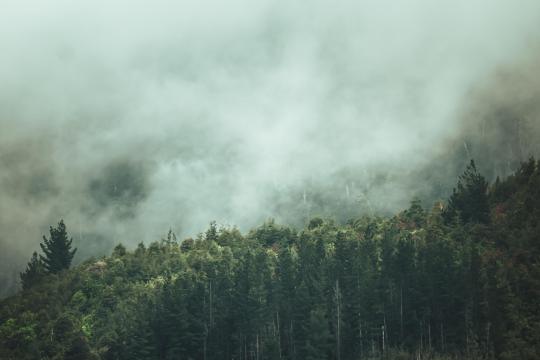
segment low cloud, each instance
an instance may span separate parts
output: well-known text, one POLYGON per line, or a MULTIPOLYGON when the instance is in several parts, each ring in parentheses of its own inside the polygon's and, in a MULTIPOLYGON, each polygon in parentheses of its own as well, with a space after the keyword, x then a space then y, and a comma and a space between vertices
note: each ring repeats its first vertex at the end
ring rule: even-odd
POLYGON ((269 217, 298 226, 314 215, 333 216, 339 220, 370 213, 388 214, 406 206, 415 195, 428 202, 445 196, 470 156, 478 157, 481 168, 491 177, 506 174, 521 158, 538 153, 539 86, 536 75, 540 29, 540 4, 536 1, 458 1, 446 6, 425 1, 346 1, 338 4, 235 0, 221 6, 209 1, 187 2, 92 1, 72 2, 51 0, 35 5, 7 0, 0 16, 0 126, 0 278, 5 293, 12 291, 17 275, 49 226, 64 218, 79 250, 77 258, 108 252, 118 241, 130 245, 159 238, 171 227, 181 238, 201 231, 212 220, 246 229, 269 217))

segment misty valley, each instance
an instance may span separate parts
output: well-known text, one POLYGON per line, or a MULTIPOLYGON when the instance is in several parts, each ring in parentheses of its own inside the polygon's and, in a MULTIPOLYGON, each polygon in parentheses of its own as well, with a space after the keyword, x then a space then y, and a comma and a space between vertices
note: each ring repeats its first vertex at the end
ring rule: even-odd
POLYGON ((64 221, 52 226, 41 244, 41 255, 34 253, 21 277, 23 290, 0 302, 0 359, 394 359, 537 359, 540 353, 540 240, 540 162, 530 159, 519 167, 514 174, 489 184, 470 161, 448 200, 423 207, 419 200, 413 200, 407 209, 388 217, 364 216, 341 223, 318 217, 312 218, 303 229, 295 229, 269 220, 246 233, 211 222, 207 230, 196 237, 180 240, 171 230, 163 239, 129 249, 120 243, 109 256, 89 259, 70 269, 75 250, 64 221))

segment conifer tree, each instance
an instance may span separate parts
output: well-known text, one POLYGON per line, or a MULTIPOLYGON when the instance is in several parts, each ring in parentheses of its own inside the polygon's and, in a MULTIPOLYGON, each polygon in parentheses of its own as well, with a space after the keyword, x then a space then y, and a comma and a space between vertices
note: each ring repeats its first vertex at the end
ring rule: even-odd
POLYGON ((34 252, 29 262, 25 271, 20 274, 22 285, 22 287, 25 291, 37 283, 38 283, 44 274, 44 267, 42 261, 38 257, 37 252, 34 252))
POLYGON ((457 216, 464 223, 489 223, 489 206, 487 190, 489 185, 485 179, 477 170, 474 160, 471 160, 464 173, 459 178, 457 186, 448 201, 448 205, 443 215, 447 223, 453 221, 457 216))
POLYGON ((57 273, 70 267, 74 255, 77 249, 71 249, 72 239, 68 238, 66 227, 63 220, 60 220, 57 227, 50 227, 50 238, 43 237, 44 242, 39 245, 46 256, 39 255, 47 272, 52 273, 57 273))
POLYGON ((205 239, 208 241, 217 241, 218 239, 218 232, 217 225, 215 221, 212 221, 210 224, 208 229, 205 234, 205 239))
POLYGON ((115 257, 120 257, 125 256, 127 251, 124 245, 120 244, 118 244, 113 250, 113 251, 112 255, 115 257))
POLYGON ((312 360, 327 359, 330 339, 330 332, 328 326, 328 320, 324 308, 320 306, 316 306, 310 313, 308 328, 308 332, 305 347, 305 360, 312 360))

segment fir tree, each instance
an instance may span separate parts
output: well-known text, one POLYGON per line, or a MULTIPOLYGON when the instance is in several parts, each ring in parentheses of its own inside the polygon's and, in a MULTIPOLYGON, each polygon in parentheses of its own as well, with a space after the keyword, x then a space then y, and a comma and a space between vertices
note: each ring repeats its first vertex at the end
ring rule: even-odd
POLYGON ((310 312, 308 334, 305 346, 305 360, 311 360, 328 359, 328 353, 330 338, 330 332, 328 326, 328 320, 322 306, 317 306, 310 312))
POLYGON ((118 244, 113 250, 113 251, 112 255, 115 257, 120 257, 125 256, 127 251, 124 245, 120 244, 118 244))
POLYGON ((42 261, 38 257, 37 252, 34 252, 27 266, 26 270, 22 273, 20 275, 23 290, 27 290, 28 289, 40 281, 44 274, 44 267, 42 261))
POLYGON ((459 178, 457 186, 448 201, 448 205, 443 215, 448 224, 457 217, 464 223, 488 223, 490 211, 487 192, 488 188, 488 184, 485 179, 477 170, 474 160, 471 160, 464 173, 459 178))
POLYGON ((74 255, 77 249, 70 250, 73 238, 69 239, 66 231, 66 227, 62 219, 56 228, 50 226, 50 237, 49 239, 43 236, 44 243, 39 244, 45 255, 45 256, 40 255, 40 258, 43 263, 46 270, 50 273, 57 273, 70 267, 74 255))
POLYGON ((210 224, 208 229, 205 234, 205 239, 208 241, 217 241, 218 239, 218 233, 217 226, 215 221, 212 221, 210 224))

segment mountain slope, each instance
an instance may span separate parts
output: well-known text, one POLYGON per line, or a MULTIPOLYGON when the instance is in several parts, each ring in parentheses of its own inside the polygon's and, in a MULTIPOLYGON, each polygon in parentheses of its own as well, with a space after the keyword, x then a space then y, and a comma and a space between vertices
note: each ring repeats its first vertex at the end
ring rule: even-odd
POLYGON ((487 192, 472 194, 465 173, 456 189, 461 204, 450 213, 451 206, 436 205, 427 212, 417 200, 406 210, 392 217, 365 217, 340 224, 314 217, 301 232, 269 221, 244 235, 234 228, 218 228, 213 222, 204 234, 178 243, 173 233, 165 239, 128 251, 120 244, 109 257, 88 260, 75 268, 53 275, 44 275, 36 285, 0 303, 0 359, 306 359, 411 358, 454 355, 463 358, 533 359, 540 356, 540 306, 536 300, 540 294, 540 163, 530 159, 514 175, 490 185, 487 192), (489 217, 477 222, 474 216, 463 217, 463 206, 474 213, 479 195, 487 198, 489 217))

